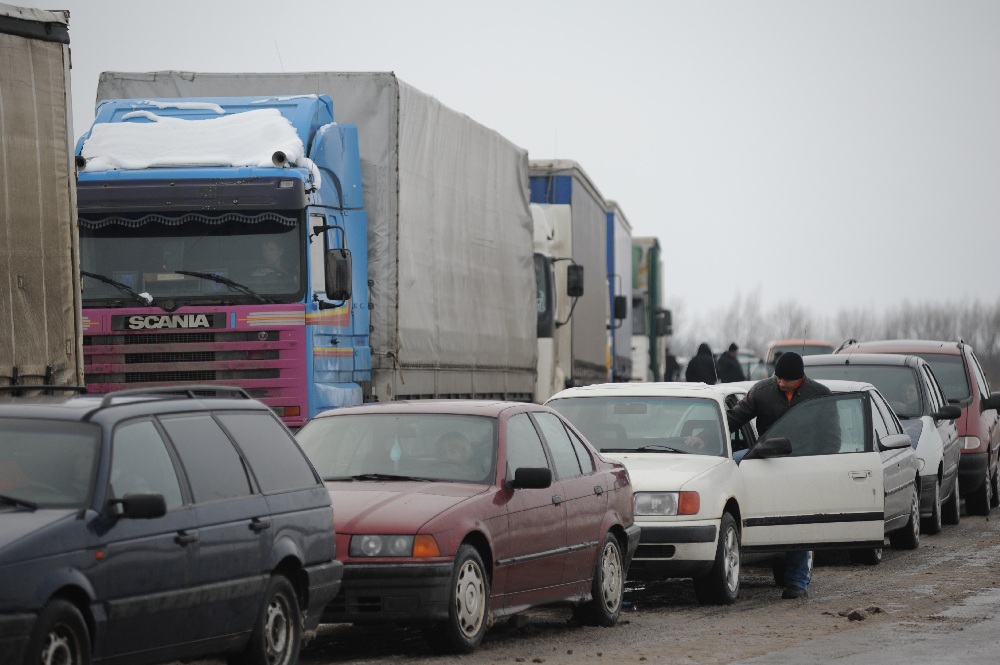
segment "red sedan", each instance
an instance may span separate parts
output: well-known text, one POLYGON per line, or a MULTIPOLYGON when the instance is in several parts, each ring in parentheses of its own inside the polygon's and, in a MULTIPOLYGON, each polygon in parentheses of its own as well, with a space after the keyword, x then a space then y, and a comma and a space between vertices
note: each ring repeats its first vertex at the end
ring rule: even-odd
POLYGON ((317 416, 296 434, 300 443, 324 479, 334 504, 338 557, 345 565, 341 592, 323 612, 323 622, 407 622, 421 624, 432 647, 441 652, 472 652, 494 620, 538 605, 567 603, 581 622, 611 627, 619 618, 627 568, 638 543, 639 528, 634 524, 630 476, 622 464, 604 458, 556 411, 540 405, 498 401, 430 400, 379 404, 333 410, 317 416))

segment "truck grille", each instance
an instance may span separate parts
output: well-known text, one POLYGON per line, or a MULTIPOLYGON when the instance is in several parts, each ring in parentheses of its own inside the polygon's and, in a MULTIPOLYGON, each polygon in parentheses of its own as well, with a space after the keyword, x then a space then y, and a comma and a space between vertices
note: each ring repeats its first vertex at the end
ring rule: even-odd
POLYGON ((281 352, 297 346, 293 340, 283 339, 280 330, 216 331, 129 332, 84 336, 85 377, 87 385, 102 384, 102 391, 156 384, 215 382, 244 385, 250 395, 259 398, 281 396, 282 368, 291 365, 281 352))

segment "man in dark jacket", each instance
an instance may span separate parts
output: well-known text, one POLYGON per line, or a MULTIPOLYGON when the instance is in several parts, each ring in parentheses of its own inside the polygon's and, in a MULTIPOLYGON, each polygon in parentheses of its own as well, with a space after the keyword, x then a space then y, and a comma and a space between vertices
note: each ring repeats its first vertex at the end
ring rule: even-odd
MULTIPOLYGON (((730 430, 734 431, 755 418, 758 432, 758 439, 763 440, 768 429, 784 414, 798 404, 813 397, 831 394, 829 388, 805 376, 802 357, 794 352, 786 352, 779 357, 775 365, 774 375, 755 384, 740 402, 735 405, 727 414, 730 430)), ((810 563, 811 551, 786 552, 785 588, 782 594, 782 599, 808 598, 807 588, 811 578, 810 563)))
POLYGON ((743 381, 747 379, 738 360, 737 355, 739 347, 735 343, 731 343, 727 352, 720 355, 717 364, 719 383, 743 381))
POLYGON ((707 384, 713 385, 717 383, 717 379, 714 358, 711 350, 707 343, 702 343, 699 347, 696 355, 689 360, 685 374, 686 381, 691 382, 703 382, 707 384))

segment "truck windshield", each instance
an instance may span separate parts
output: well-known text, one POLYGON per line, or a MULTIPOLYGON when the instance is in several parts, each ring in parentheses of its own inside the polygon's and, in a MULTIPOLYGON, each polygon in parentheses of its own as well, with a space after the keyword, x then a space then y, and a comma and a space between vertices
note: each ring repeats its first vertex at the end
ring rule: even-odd
MULTIPOLYGON (((304 287, 303 246, 304 225, 296 213, 251 215, 226 211, 211 214, 193 213, 172 217, 155 214, 124 216, 80 215, 79 226, 81 270, 106 276, 139 292, 147 292, 158 301, 168 298, 181 298, 188 302, 207 301, 261 301, 250 293, 263 294, 272 302, 299 301, 304 287), (177 271, 188 271, 219 276, 226 280, 213 280, 177 271), (243 290, 227 283, 226 279, 247 287, 243 290)), ((84 275, 84 304, 94 306, 122 300, 122 292, 113 285, 84 275)), ((135 306, 130 299, 122 306, 135 306)))

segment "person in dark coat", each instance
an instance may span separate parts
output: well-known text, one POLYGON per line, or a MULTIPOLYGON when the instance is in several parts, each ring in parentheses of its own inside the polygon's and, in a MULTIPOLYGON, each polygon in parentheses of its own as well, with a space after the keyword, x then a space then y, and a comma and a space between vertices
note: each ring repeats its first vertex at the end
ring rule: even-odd
POLYGON ((746 380, 746 377, 738 360, 737 355, 739 347, 735 343, 731 343, 727 352, 720 355, 717 364, 717 372, 720 383, 734 382, 746 380))
MULTIPOLYGON (((736 430, 755 418, 758 432, 758 440, 764 440, 766 431, 784 414, 798 404, 813 397, 832 394, 829 388, 805 376, 802 358, 797 352, 786 352, 777 359, 773 376, 755 383, 747 393, 727 414, 730 431, 736 430)), ((812 553, 806 551, 786 552, 785 587, 781 597, 785 599, 808 598, 807 588, 811 578, 809 559, 812 553)), ((839 427, 834 423, 820 424, 817 429, 839 437, 839 427)))
POLYGON ((685 377, 686 381, 691 382, 703 382, 711 385, 717 383, 717 379, 715 367, 715 363, 711 349, 707 343, 702 343, 699 347, 696 355, 690 359, 686 368, 685 377))

